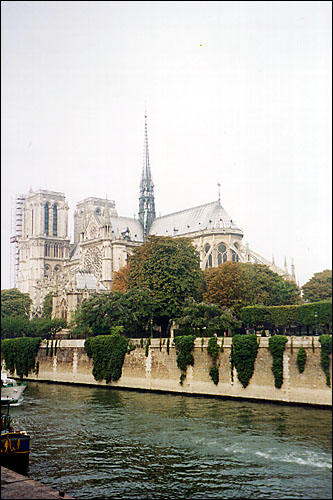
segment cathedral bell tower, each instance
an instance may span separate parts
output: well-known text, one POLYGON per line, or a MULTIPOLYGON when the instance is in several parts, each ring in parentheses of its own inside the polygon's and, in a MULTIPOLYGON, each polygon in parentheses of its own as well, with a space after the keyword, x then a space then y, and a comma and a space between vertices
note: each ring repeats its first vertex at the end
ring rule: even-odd
POLYGON ((146 240, 148 236, 150 227, 156 215, 155 212, 154 187, 151 175, 149 160, 148 138, 147 127, 147 115, 145 115, 145 127, 144 150, 144 161, 141 178, 140 185, 139 210, 139 219, 141 223, 143 228, 143 232, 144 240, 146 240))

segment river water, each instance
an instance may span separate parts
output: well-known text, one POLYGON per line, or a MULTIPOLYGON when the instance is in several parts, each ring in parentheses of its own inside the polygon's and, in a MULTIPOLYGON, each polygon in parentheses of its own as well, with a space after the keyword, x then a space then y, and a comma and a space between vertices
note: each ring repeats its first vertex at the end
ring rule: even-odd
POLYGON ((26 390, 24 404, 10 409, 16 427, 29 431, 31 438, 29 476, 78 499, 256 499, 332 499, 332 412, 327 409, 177 395, 29 382, 26 390))

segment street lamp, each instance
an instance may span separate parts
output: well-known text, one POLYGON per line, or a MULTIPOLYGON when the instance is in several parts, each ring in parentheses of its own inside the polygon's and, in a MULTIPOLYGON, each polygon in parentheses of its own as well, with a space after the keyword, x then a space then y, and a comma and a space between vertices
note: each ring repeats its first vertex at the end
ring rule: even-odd
POLYGON ((318 333, 318 322, 317 317, 318 319, 318 313, 316 312, 315 311, 314 315, 316 322, 316 327, 315 334, 317 337, 318 333))

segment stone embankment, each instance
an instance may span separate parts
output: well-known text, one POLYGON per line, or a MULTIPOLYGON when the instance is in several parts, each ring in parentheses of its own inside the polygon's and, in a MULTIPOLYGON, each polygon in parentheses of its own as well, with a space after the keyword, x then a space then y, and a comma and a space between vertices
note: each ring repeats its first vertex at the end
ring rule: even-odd
MULTIPOLYGON (((212 358, 207 352, 208 339, 196 338, 194 350, 194 366, 189 366, 183 385, 180 384, 180 371, 177 366, 175 349, 170 338, 170 349, 167 345, 167 339, 152 339, 146 356, 145 344, 147 340, 134 339, 130 340, 137 348, 126 354, 121 377, 118 381, 108 384, 109 387, 172 392, 184 394, 242 398, 290 403, 328 406, 332 406, 332 390, 326 383, 326 377, 320 365, 321 357, 321 345, 316 337, 289 337, 283 355, 283 383, 281 388, 276 388, 272 371, 272 357, 268 349, 268 338, 260 338, 259 348, 255 364, 255 370, 248 386, 244 389, 237 377, 236 369, 231 373, 230 357, 232 338, 226 336, 223 341, 223 353, 220 349, 217 361, 219 372, 219 382, 216 386, 208 374, 212 364, 212 358), (306 362, 304 372, 300 373, 296 362, 298 350, 302 346, 306 352, 306 362)), ((84 348, 84 340, 57 340, 56 355, 50 356, 50 342, 47 350, 45 340, 41 345, 38 353, 39 373, 29 375, 28 379, 51 382, 105 386, 105 381, 96 381, 92 374, 92 361, 86 354, 84 348)), ((220 337, 217 343, 222 344, 220 337)))
POLYGON ((67 499, 74 499, 74 497, 69 496, 62 492, 52 489, 46 485, 33 480, 18 473, 1 466, 1 499, 60 499, 62 498, 67 499))

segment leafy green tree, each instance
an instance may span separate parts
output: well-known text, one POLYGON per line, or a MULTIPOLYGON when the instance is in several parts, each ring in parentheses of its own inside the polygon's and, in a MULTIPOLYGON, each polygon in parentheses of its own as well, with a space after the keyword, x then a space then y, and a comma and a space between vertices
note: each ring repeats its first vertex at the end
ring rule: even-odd
POLYGON ((296 285, 286 280, 272 271, 265 265, 235 262, 226 262, 217 268, 213 268, 205 270, 206 285, 206 291, 204 294, 204 300, 209 303, 214 303, 224 307, 231 308, 238 315, 242 307, 259 304, 262 305, 277 305, 294 304, 299 302, 299 295, 300 291, 296 285))
POLYGON ((153 312, 154 322, 161 326, 165 333, 170 319, 174 319, 180 316, 185 300, 191 298, 198 299, 204 282, 198 253, 189 240, 184 238, 176 238, 151 236, 145 244, 134 249, 133 255, 129 256, 126 275, 126 290, 143 289, 148 289, 154 301, 154 308, 153 312))
POLYGON ((216 333, 220 335, 222 334, 230 328, 240 328, 240 323, 229 309, 221 307, 215 304, 208 304, 203 302, 199 303, 192 302, 182 309, 182 315, 177 321, 180 328, 179 331, 185 334, 197 334, 197 336, 210 336, 216 333))
POLYGON ((42 309, 42 314, 43 318, 46 318, 51 319, 52 311, 52 299, 53 295, 52 293, 48 293, 45 297, 43 302, 42 309))
POLYGON ((29 318, 32 301, 29 294, 20 292, 18 289, 5 289, 1 291, 1 319, 10 316, 14 316, 18 317, 29 318))
POLYGON ((307 302, 315 302, 319 301, 332 299, 332 270, 325 270, 319 273, 315 273, 313 277, 302 287, 304 298, 307 302))
POLYGON ((73 335, 78 335, 85 333, 96 335, 103 335, 110 334, 112 327, 123 327, 124 335, 131 337, 142 337, 147 330, 152 316, 153 304, 153 300, 148 290, 131 290, 123 293, 114 291, 106 294, 95 294, 87 300, 83 302, 77 310, 75 317, 76 326, 73 330, 73 335))

